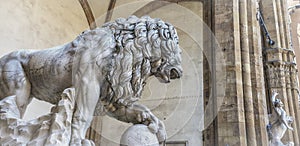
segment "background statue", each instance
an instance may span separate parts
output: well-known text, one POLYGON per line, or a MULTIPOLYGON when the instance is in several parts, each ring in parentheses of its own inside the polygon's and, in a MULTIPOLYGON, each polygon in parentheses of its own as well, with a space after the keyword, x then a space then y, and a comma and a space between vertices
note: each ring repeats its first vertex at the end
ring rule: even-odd
POLYGON ((139 18, 132 16, 126 19, 121 17, 114 22, 104 24, 102 28, 85 31, 73 41, 64 45, 50 49, 38 51, 19 51, 13 52, 4 56, 0 59, 0 99, 10 96, 15 96, 16 105, 20 113, 20 119, 23 116, 27 106, 33 97, 56 105, 61 99, 61 95, 65 89, 71 87, 75 88, 75 92, 74 97, 76 104, 75 110, 72 118, 72 135, 70 144, 80 144, 87 141, 84 140, 86 132, 92 120, 94 112, 102 111, 119 120, 136 124, 144 124, 148 126, 151 131, 157 135, 159 141, 164 141, 166 137, 166 133, 163 123, 155 116, 151 112, 148 108, 136 102, 141 96, 147 78, 153 75, 157 77, 162 83, 169 83, 171 79, 175 79, 182 76, 181 58, 181 50, 178 44, 178 37, 175 29, 172 25, 161 20, 148 17, 139 18))
POLYGON ((287 129, 293 130, 293 128, 288 124, 291 124, 293 122, 293 118, 287 115, 283 107, 284 106, 281 100, 275 97, 279 94, 277 91, 272 91, 272 96, 271 100, 273 105, 274 113, 271 115, 273 118, 274 119, 270 119, 270 123, 268 127, 268 130, 270 142, 270 146, 292 146, 294 145, 293 142, 289 142, 288 144, 283 144, 281 141, 281 140, 285 133, 287 129))

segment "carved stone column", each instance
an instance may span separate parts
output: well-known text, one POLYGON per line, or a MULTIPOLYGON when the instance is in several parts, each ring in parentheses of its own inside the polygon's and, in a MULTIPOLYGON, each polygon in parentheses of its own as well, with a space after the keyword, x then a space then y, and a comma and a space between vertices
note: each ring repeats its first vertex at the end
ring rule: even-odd
POLYGON ((297 146, 299 143, 299 138, 298 134, 299 130, 299 119, 298 121, 299 113, 298 96, 297 94, 295 98, 295 92, 297 92, 297 85, 298 84, 294 83, 298 81, 292 78, 297 75, 294 68, 295 68, 295 63, 291 62, 292 60, 289 59, 291 54, 293 54, 293 51, 285 49, 275 48, 273 49, 269 49, 265 50, 266 57, 265 68, 266 68, 265 72, 267 76, 267 84, 269 91, 270 94, 272 90, 276 89, 275 90, 279 91, 281 98, 282 101, 285 106, 284 108, 288 115, 289 115, 295 118, 295 122, 291 125, 294 129, 293 133, 292 131, 287 132, 283 140, 284 141, 293 141, 297 146), (295 99, 296 101, 297 104, 295 104, 295 99))
MULTIPOLYGON (((284 108, 287 113, 287 115, 291 115, 292 116, 289 109, 289 106, 287 98, 287 92, 285 75, 287 68, 285 63, 283 62, 282 61, 282 55, 283 49, 275 48, 277 49, 269 49, 265 50, 266 56, 265 66, 266 70, 265 71, 267 79, 267 84, 269 93, 273 92, 271 91, 273 90, 277 90, 279 93, 282 101, 285 106, 284 108)), ((283 140, 292 141, 293 141, 293 136, 291 132, 289 131, 290 132, 286 132, 286 134, 283 140)), ((270 99, 269 102, 271 102, 270 99)), ((269 96, 271 95, 270 93, 269 96)))
POLYGON ((260 31, 260 25, 257 19, 257 11, 259 7, 257 1, 253 0, 247 0, 248 20, 248 33, 249 45, 250 63, 251 77, 251 81, 252 89, 251 89, 253 101, 253 109, 255 120, 254 118, 255 126, 255 133, 257 144, 259 146, 268 146, 268 136, 266 130, 265 130, 268 123, 267 115, 267 105, 265 88, 265 84, 263 66, 263 55, 261 39, 262 37, 260 31))
POLYGON ((294 118, 295 118, 293 125, 294 129, 298 129, 294 131, 294 138, 298 143, 299 145, 300 141, 300 134, 299 136, 300 128, 300 117, 299 98, 299 89, 297 73, 298 73, 297 66, 294 59, 295 59, 295 52, 291 50, 289 50, 287 54, 288 58, 288 65, 289 69, 287 73, 288 75, 287 81, 288 80, 290 81, 289 88, 290 96, 287 96, 291 98, 289 99, 290 103, 293 108, 292 110, 294 118))
POLYGON ((266 83, 269 94, 271 93, 271 90, 275 89, 280 92, 281 99, 285 106, 285 110, 287 114, 295 118, 295 120, 292 126, 295 130, 286 132, 285 137, 281 140, 286 141, 294 141, 295 145, 299 145, 299 136, 298 134, 300 130, 299 127, 299 112, 298 97, 297 92, 298 86, 296 76, 296 65, 294 62, 294 58, 295 56, 292 48, 290 48, 290 39, 288 30, 287 19, 287 8, 286 1, 280 0, 276 0, 268 1, 260 0, 260 6, 265 22, 270 34, 271 38, 275 41, 275 45, 271 46, 266 43, 264 44, 265 62, 265 73, 267 77, 266 83))
POLYGON ((215 34, 216 38, 220 44, 220 47, 224 49, 224 53, 226 56, 226 72, 227 76, 226 89, 226 96, 224 97, 222 105, 217 117, 217 145, 247 145, 247 139, 245 121, 245 114, 243 92, 243 86, 241 54, 240 34, 239 11, 239 0, 215 0, 214 4, 215 20, 215 26, 213 26, 215 30, 215 34))
POLYGON ((227 76, 226 93, 221 109, 218 114, 216 132, 217 130, 218 145, 246 145, 251 146, 262 145, 267 146, 268 137, 266 132, 267 116, 264 82, 262 59, 262 52, 261 39, 259 25, 256 19, 257 6, 256 1, 250 0, 215 0, 214 3, 215 20, 214 25, 215 35, 220 44, 221 47, 226 55, 226 64, 227 68, 226 72, 227 76))
POLYGON ((252 86, 251 78, 250 57, 249 50, 250 52, 248 33, 248 12, 247 8, 252 7, 248 5, 247 4, 247 0, 239 0, 239 10, 240 18, 239 16, 240 24, 240 30, 241 46, 241 50, 242 70, 243 86, 245 113, 245 118, 248 120, 245 120, 246 125, 247 143, 248 145, 255 146, 257 145, 255 130, 254 113, 253 103, 252 86))

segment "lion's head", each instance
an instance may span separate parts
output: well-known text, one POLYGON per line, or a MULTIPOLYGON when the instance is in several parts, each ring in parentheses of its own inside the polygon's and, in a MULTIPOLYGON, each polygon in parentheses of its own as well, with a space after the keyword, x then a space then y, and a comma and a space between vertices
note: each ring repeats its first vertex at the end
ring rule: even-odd
POLYGON ((108 94, 104 95, 111 101, 125 103, 136 101, 141 95, 142 90, 146 80, 149 76, 154 75, 162 82, 169 83, 171 78, 172 79, 180 78, 182 76, 181 57, 181 50, 178 44, 178 37, 175 28, 170 24, 158 19, 154 19, 147 17, 138 18, 134 16, 130 16, 128 19, 120 18, 115 21, 104 24, 102 28, 111 30, 114 36, 116 43, 115 53, 113 61, 114 66, 109 78, 110 86, 108 90, 108 94))

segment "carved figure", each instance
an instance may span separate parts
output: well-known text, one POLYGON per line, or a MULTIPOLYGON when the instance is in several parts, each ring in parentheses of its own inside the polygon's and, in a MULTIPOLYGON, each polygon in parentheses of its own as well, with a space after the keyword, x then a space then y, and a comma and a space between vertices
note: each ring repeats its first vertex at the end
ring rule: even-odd
POLYGON ((159 141, 165 141, 166 135, 163 123, 156 117, 151 112, 148 108, 135 102, 141 97, 142 91, 148 77, 153 75, 164 83, 169 83, 171 79, 175 79, 182 76, 181 58, 181 50, 178 44, 178 37, 175 29, 172 25, 161 20, 148 17, 139 18, 132 16, 126 19, 121 17, 114 22, 104 24, 102 28, 85 31, 73 41, 64 45, 50 49, 38 51, 17 51, 3 56, 0 60, 0 99, 13 95, 16 95, 16 102, 22 118, 27 106, 33 97, 50 103, 55 104, 60 100, 62 92, 67 88, 71 87, 75 88, 75 97, 77 106, 74 112, 72 122, 72 135, 71 144, 80 144, 85 137, 85 134, 90 124, 97 104, 97 109, 103 109, 109 115, 119 120, 136 124, 147 124, 150 130, 157 134, 159 141))
POLYGON ((273 114, 272 115, 274 119, 269 121, 271 122, 269 125, 268 131, 270 140, 270 146, 292 146, 294 145, 293 142, 290 142, 286 144, 281 143, 281 139, 284 135, 287 129, 293 130, 294 129, 290 126, 288 125, 291 124, 293 122, 293 118, 287 115, 286 114, 285 109, 284 111, 283 106, 284 106, 281 100, 275 97, 279 94, 279 93, 275 91, 272 91, 272 102, 275 113, 273 114))

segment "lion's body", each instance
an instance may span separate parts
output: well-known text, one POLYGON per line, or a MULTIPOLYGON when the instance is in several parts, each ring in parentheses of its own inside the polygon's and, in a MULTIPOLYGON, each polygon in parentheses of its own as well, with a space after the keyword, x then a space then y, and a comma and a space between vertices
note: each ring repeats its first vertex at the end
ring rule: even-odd
MULTIPOLYGON (((34 97, 40 100, 55 104, 59 101, 62 93, 65 89, 72 86, 73 61, 75 56, 81 56, 77 54, 82 52, 87 48, 78 47, 74 41, 64 45, 49 49, 36 51, 16 51, 8 54, 0 58, 0 100, 10 95, 14 95, 19 85, 18 84, 28 78, 31 88, 30 93, 30 97, 34 97)), ((107 36, 101 33, 108 33, 104 30, 102 31, 98 31, 100 36, 101 36, 107 36)), ((112 49, 110 48, 101 48, 104 49, 112 49)), ((108 39, 105 37, 101 38, 104 39, 108 39)))
POLYGON ((41 100, 55 104, 59 101, 62 93, 65 89, 72 86, 72 76, 73 62, 75 55, 79 52, 78 49, 83 49, 76 46, 72 42, 65 45, 54 48, 44 50, 36 51, 19 51, 13 52, 4 56, 0 60, 0 99, 4 98, 11 95, 14 95, 19 82, 22 82, 22 80, 28 79, 31 86, 30 97, 34 97, 41 100))
POLYGON ((73 55, 67 52, 73 51, 73 48, 64 46, 60 47, 62 48, 39 51, 30 51, 14 52, 7 55, 0 59, 0 78, 5 79, 12 78, 9 80, 1 80, 2 82, 0 84, 2 90, 0 92, 0 99, 15 94, 15 84, 25 78, 29 79, 31 86, 31 92, 30 96, 35 97, 41 100, 49 102, 54 104, 58 101, 57 97, 59 97, 64 89, 72 86, 72 72, 71 68, 73 55), (13 66, 8 69, 5 70, 6 66, 13 66), (17 74, 18 72, 18 78, 16 78, 17 74))
POLYGON ((133 123, 151 123, 157 126, 156 131, 162 141, 165 137, 164 126, 146 107, 138 104, 132 104, 140 97, 147 78, 152 75, 154 75, 165 83, 171 82, 169 80, 179 78, 182 74, 180 50, 176 31, 173 26, 158 19, 152 19, 148 17, 139 18, 135 17, 130 17, 127 19, 118 19, 114 22, 105 24, 102 28, 86 31, 79 36, 73 41, 65 45, 50 49, 38 51, 17 51, 4 56, 0 60, 0 100, 11 95, 16 95, 16 102, 22 116, 25 112, 26 108, 32 97, 55 104, 60 100, 60 96, 65 89, 71 86, 75 88, 76 111, 74 112, 72 124, 72 141, 77 144, 76 139, 84 139, 86 131, 90 124, 97 102, 101 100, 101 106, 105 108, 108 114, 120 120, 133 123), (148 114, 148 118, 144 117, 140 117, 148 114))

